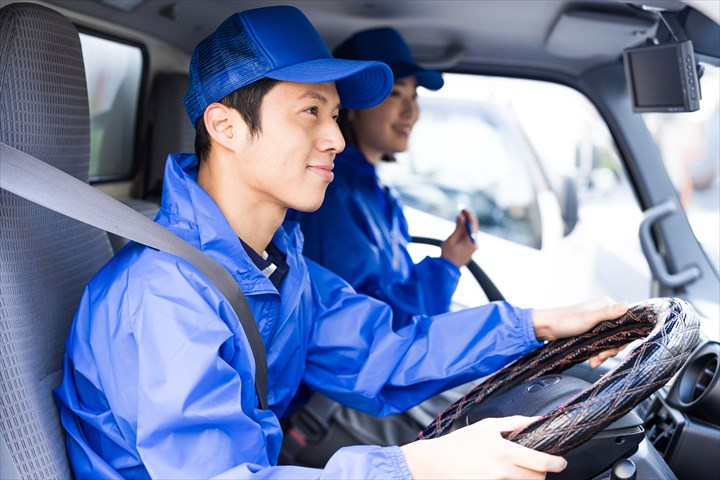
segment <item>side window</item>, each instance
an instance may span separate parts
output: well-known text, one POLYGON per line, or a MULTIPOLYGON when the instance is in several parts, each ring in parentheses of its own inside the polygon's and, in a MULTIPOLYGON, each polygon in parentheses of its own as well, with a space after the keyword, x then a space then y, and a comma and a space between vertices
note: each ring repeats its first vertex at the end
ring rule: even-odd
MULTIPOLYGON (((508 299, 520 305, 552 306, 606 295, 619 300, 636 301, 649 297, 651 284, 649 271, 636 236, 642 215, 626 178, 608 127, 588 99, 572 88, 547 82, 473 75, 445 74, 445 85, 438 93, 419 89, 420 118, 411 135, 409 152, 398 155, 397 162, 380 165, 379 176, 397 189, 404 204, 411 235, 445 239, 454 229, 454 219, 461 207, 473 208, 480 222, 479 247, 474 258, 508 299)), ((454 299, 456 307, 474 306, 486 302, 470 275, 463 275, 454 299)), ((409 246, 415 261, 439 253, 424 246, 409 246)))
POLYGON ((87 34, 81 32, 80 37, 85 64, 91 120, 91 142, 90 181, 99 181, 125 179, 131 176, 134 156, 136 124, 143 68, 143 54, 141 49, 135 46, 87 34))
POLYGON ((704 74, 699 78, 702 96, 699 110, 691 113, 644 113, 643 117, 657 145, 678 194, 681 204, 685 210, 696 237, 716 269, 720 272, 720 187, 720 68, 709 64, 704 64, 704 74))

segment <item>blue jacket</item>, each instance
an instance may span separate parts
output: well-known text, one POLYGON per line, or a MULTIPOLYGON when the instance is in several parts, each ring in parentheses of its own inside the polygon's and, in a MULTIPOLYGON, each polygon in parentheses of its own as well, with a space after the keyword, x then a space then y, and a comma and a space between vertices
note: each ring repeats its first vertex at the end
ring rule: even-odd
POLYGON ((340 402, 378 416, 403 411, 436 393, 487 374, 539 345, 533 333, 530 311, 499 303, 433 318, 417 317, 406 327, 393 330, 391 309, 385 304, 358 293, 336 275, 301 256, 302 237, 296 224, 286 223, 274 236, 273 243, 286 254, 290 270, 279 292, 250 261, 235 234, 212 199, 196 182, 197 157, 177 154, 168 159, 161 212, 155 220, 220 262, 235 278, 247 296, 267 350, 270 410, 259 409, 254 388, 254 361, 245 335, 230 305, 195 267, 176 257, 131 242, 94 277, 85 290, 67 340, 62 384, 54 391, 67 437, 67 450, 77 478, 270 478, 398 478, 411 476, 399 447, 358 446, 340 449, 323 470, 276 465, 282 439, 279 421, 301 382, 340 402))
POLYGON ((299 222, 305 239, 303 254, 344 278, 358 291, 388 303, 392 307, 397 323, 407 323, 416 314, 435 315, 449 311, 451 300, 460 276, 459 267, 444 258, 427 257, 417 264, 413 263, 407 249, 410 238, 407 222, 397 195, 393 190, 380 186, 374 167, 357 148, 347 145, 344 151, 336 156, 333 181, 328 188, 322 206, 313 213, 289 212, 288 218, 299 222))

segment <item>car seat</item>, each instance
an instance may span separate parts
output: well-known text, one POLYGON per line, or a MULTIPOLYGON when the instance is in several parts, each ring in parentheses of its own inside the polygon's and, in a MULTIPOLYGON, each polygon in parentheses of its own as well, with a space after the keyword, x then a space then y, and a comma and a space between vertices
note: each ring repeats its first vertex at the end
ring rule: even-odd
POLYGON ((181 73, 167 72, 155 75, 150 100, 151 124, 149 162, 145 184, 146 188, 144 195, 145 199, 159 203, 161 197, 166 161, 170 153, 194 153, 195 129, 190 121, 183 104, 183 99, 189 85, 189 74, 185 72, 181 73))
MULTIPOLYGON (((72 478, 65 450, 65 437, 51 393, 60 383, 65 339, 84 286, 112 255, 107 234, 0 189, 0 335, 1 343, 0 378, 0 478, 72 478)), ((89 174, 90 130, 87 91, 82 53, 77 30, 63 15, 39 4, 13 3, 0 8, 0 141, 46 162, 86 182, 89 174)))

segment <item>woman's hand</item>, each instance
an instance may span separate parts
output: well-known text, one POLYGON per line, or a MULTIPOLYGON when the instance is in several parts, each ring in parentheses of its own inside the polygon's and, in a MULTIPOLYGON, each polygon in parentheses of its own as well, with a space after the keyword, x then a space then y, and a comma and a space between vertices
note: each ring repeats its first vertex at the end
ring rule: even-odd
POLYGON ((478 228, 478 221, 476 216, 469 210, 463 209, 456 218, 456 228, 441 246, 441 257, 446 259, 459 267, 466 265, 472 257, 472 255, 478 248, 471 233, 469 233, 466 224, 466 219, 469 224, 471 232, 476 232, 478 228))
POLYGON ((516 430, 522 428, 538 418, 536 417, 513 416, 502 418, 490 418, 434 439, 420 440, 401 447, 410 471, 415 479, 438 479, 442 478, 455 479, 544 479, 546 472, 558 472, 564 469, 568 463, 561 457, 546 454, 506 440, 501 436, 501 432, 516 430))
MULTIPOLYGON (((591 329, 600 322, 617 318, 626 313, 628 309, 627 303, 616 303, 607 297, 570 306, 550 309, 538 309, 533 311, 533 321, 536 338, 549 341, 579 335, 591 329)), ((608 358, 615 355, 625 347, 621 347, 603 351, 589 359, 590 367, 595 368, 608 358)))

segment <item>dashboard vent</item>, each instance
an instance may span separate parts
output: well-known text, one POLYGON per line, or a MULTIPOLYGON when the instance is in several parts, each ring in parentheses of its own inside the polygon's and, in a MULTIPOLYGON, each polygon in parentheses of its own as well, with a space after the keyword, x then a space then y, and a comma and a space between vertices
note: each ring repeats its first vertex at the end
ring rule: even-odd
POLYGON ((678 429, 678 423, 669 409, 658 403, 658 410, 650 414, 645 420, 644 426, 648 439, 661 455, 665 456, 669 453, 671 445, 678 429))
POLYGON ((702 345, 693 353, 679 373, 666 398, 667 404, 690 417, 700 419, 720 427, 720 418, 716 412, 720 412, 720 343, 709 341, 702 345))
POLYGON ((710 357, 697 373, 697 377, 690 393, 691 398, 690 399, 691 402, 696 400, 702 396, 708 388, 718 369, 718 357, 710 357))

